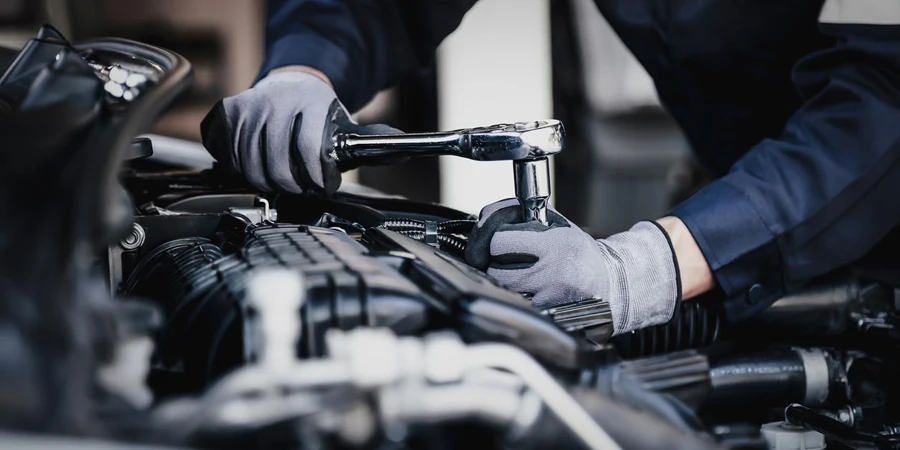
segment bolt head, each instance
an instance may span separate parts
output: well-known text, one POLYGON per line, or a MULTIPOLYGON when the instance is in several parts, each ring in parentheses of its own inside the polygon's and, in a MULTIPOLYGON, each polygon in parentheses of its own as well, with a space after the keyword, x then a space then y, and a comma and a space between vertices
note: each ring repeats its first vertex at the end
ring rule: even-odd
POLYGON ((128 76, 125 82, 126 86, 132 88, 140 86, 146 83, 148 80, 146 76, 139 73, 135 73, 128 76))
POLYGON ((104 85, 104 89, 107 93, 116 98, 120 98, 124 95, 125 91, 121 84, 119 84, 113 81, 109 81, 104 85))
POLYGON ((125 250, 135 250, 139 248, 144 244, 146 237, 145 231, 141 225, 134 223, 131 232, 120 242, 120 246, 125 250))
POLYGON ((129 72, 125 70, 120 67, 112 67, 109 72, 109 79, 119 84, 125 84, 129 76, 129 72))

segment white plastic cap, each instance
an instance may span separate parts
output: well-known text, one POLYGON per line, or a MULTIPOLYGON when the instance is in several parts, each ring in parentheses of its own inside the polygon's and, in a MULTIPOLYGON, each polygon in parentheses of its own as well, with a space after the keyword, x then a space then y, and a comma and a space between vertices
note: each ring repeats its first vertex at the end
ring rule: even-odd
POLYGON ((295 362, 295 347, 301 331, 300 316, 300 309, 305 299, 305 288, 302 276, 299 272, 285 269, 264 269, 250 274, 247 290, 248 304, 256 310, 263 333, 264 347, 261 357, 261 363, 286 367, 295 362))
POLYGON ((824 435, 820 433, 800 427, 784 422, 773 422, 762 425, 761 430, 762 434, 766 439, 771 450, 822 450, 826 448, 824 435))

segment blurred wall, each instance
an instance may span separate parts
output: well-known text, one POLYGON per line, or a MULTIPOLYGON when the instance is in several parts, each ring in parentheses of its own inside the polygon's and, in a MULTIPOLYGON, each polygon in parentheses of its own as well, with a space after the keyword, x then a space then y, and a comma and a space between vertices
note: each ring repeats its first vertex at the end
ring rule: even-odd
MULTIPOLYGON (((689 156, 689 146, 679 127, 660 104, 654 82, 616 34, 597 8, 593 0, 571 0, 571 22, 577 43, 582 81, 580 104, 572 108, 577 112, 568 121, 580 134, 580 142, 587 148, 582 152, 579 164, 567 175, 583 179, 577 197, 566 208, 578 211, 578 223, 605 235, 625 230, 638 221, 658 219, 670 209, 673 187, 673 170, 689 156)), ((558 156, 563 158, 576 156, 574 152, 558 156)))
MULTIPOLYGON (((439 127, 445 130, 466 127, 551 118, 553 112, 550 41, 549 0, 480 0, 468 14, 457 31, 447 38, 438 51, 438 107, 439 127)), ((450 206, 476 214, 486 203, 514 196, 512 162, 475 162, 459 158, 445 157, 440 161, 441 201, 450 206)))
MULTIPOLYGON (((155 131, 184 138, 199 139, 199 123, 219 97, 235 94, 249 87, 255 78, 263 58, 265 0, 102 0, 101 5, 102 24, 98 26, 100 33, 126 35, 147 40, 170 39, 181 48, 175 48, 194 62, 196 86, 207 86, 211 92, 197 94, 192 101, 183 102, 160 121, 155 131), (212 47, 217 54, 213 56, 201 45, 212 47), (192 38, 197 40, 197 50, 190 49, 192 38)), ((173 46, 173 42, 159 42, 165 46, 173 46)))

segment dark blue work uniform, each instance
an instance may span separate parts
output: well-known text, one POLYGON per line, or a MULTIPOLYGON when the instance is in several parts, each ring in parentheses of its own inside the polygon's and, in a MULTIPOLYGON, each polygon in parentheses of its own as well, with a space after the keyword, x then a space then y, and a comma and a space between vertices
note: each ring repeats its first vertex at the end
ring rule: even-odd
MULTIPOLYGON (((698 156, 719 179, 672 211, 689 227, 712 269, 717 282, 730 299, 724 305, 729 318, 735 321, 754 313, 813 278, 859 260, 900 223, 900 27, 888 17, 876 17, 877 25, 849 14, 850 20, 824 21, 823 0, 596 0, 597 6, 655 80, 661 100, 683 128, 698 156)), ((377 91, 430 60, 441 39, 454 30, 475 0, 269 0, 266 72, 281 65, 300 64, 317 67, 330 77, 341 100, 352 110, 360 107, 377 91)), ((829 0, 825 8, 840 16, 855 0, 829 0)), ((892 0, 865 0, 870 4, 892 0)))

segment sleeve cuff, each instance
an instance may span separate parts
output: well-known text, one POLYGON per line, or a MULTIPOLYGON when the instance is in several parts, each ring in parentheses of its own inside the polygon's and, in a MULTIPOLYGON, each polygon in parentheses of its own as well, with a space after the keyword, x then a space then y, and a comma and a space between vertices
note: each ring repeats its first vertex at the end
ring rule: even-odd
POLYGON ((351 84, 348 75, 349 59, 345 51, 333 42, 313 32, 306 31, 287 35, 274 42, 267 50, 266 59, 262 66, 256 82, 265 77, 270 71, 282 67, 294 65, 302 65, 309 66, 321 71, 329 78, 338 96, 345 105, 352 110, 356 107, 353 93, 348 88, 351 84))
POLYGON ((781 273, 781 262, 775 238, 756 209, 744 193, 728 182, 726 177, 708 186, 674 209, 671 213, 685 224, 698 244, 712 271, 718 285, 729 298, 724 305, 727 318, 732 321, 744 319, 767 307, 784 293, 784 288, 781 273))

